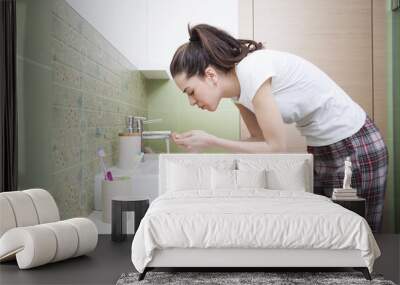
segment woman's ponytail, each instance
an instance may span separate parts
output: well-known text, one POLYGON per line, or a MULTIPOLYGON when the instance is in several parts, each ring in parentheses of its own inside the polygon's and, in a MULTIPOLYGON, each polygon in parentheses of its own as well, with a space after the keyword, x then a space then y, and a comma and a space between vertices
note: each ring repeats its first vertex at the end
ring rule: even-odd
POLYGON ((188 78, 197 75, 204 76, 204 72, 207 66, 211 65, 224 72, 229 72, 239 62, 250 53, 256 50, 263 48, 263 45, 252 40, 247 40, 235 39, 226 32, 215 27, 205 24, 200 24, 191 28, 188 24, 189 41, 178 48, 174 55, 170 65, 170 72, 173 77, 180 73, 185 72, 188 78))

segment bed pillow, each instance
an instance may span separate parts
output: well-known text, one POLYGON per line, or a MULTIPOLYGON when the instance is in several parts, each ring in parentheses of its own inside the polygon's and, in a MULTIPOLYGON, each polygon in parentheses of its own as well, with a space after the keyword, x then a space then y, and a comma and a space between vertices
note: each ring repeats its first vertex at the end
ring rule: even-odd
POLYGON ((215 190, 236 190, 236 170, 230 169, 218 169, 213 167, 211 171, 211 177, 212 189, 215 190))
POLYGON ((306 181, 304 171, 304 165, 305 164, 301 163, 292 168, 289 175, 285 172, 274 169, 267 170, 267 174, 268 188, 271 189, 278 190, 301 191, 306 191, 306 181))
POLYGON ((238 170, 218 169, 212 168, 211 173, 211 182, 213 190, 237 190, 243 188, 267 188, 267 177, 265 169, 261 170, 238 170))
POLYGON ((168 167, 167 172, 167 191, 181 191, 197 189, 199 190, 204 189, 211 190, 211 167, 207 166, 184 165, 171 162, 169 162, 167 166, 168 167))
POLYGON ((236 174, 237 186, 238 189, 243 188, 267 188, 268 185, 267 180, 267 173, 266 169, 261 169, 263 170, 236 170, 236 174))
POLYGON ((308 178, 310 174, 310 169, 307 161, 294 159, 292 160, 282 159, 266 160, 254 158, 256 159, 242 159, 238 160, 238 168, 242 170, 258 170, 267 169, 267 188, 274 190, 306 191, 309 187, 307 186, 311 183, 308 178))

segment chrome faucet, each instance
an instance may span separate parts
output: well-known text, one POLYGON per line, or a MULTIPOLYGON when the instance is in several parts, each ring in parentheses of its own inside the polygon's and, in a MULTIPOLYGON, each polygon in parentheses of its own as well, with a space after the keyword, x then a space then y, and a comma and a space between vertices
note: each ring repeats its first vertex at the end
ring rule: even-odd
POLYGON ((146 118, 144 117, 135 116, 134 119, 134 127, 135 131, 140 133, 141 135, 143 131, 143 125, 146 120, 146 118))
POLYGON ((127 129, 129 133, 131 133, 136 132, 140 134, 141 138, 141 152, 144 152, 143 135, 144 124, 152 123, 162 121, 162 119, 157 119, 147 120, 147 118, 146 117, 134 116, 128 116, 127 119, 127 129))
MULTIPOLYGON (((143 131, 143 125, 146 124, 162 121, 162 119, 157 119, 147 120, 147 118, 138 116, 128 116, 128 122, 130 122, 132 127, 132 131, 135 132, 142 133, 143 131)), ((129 130, 129 125, 128 128, 129 130)))

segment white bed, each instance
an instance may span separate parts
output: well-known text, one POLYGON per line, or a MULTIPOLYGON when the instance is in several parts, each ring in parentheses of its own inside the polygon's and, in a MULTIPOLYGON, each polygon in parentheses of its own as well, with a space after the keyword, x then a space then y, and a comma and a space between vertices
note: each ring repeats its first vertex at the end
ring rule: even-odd
POLYGON ((137 230, 132 245, 132 261, 137 270, 142 273, 140 279, 144 278, 146 271, 156 267, 347 267, 353 267, 362 270, 366 278, 370 278, 374 261, 381 254, 367 223, 362 217, 334 203, 325 197, 313 194, 313 172, 312 155, 308 154, 162 154, 159 163, 159 187, 160 195, 151 205, 137 230))

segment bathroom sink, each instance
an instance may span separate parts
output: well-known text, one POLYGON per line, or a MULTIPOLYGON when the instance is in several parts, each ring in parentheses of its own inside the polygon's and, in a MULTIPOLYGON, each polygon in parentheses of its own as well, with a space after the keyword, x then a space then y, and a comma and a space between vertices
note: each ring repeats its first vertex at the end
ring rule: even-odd
MULTIPOLYGON (((158 167, 158 162, 159 154, 147 154, 147 153, 143 155, 143 160, 138 162, 134 169, 121 169, 115 166, 108 168, 112 173, 114 177, 118 177, 129 176, 132 182, 131 193, 132 195, 137 194, 147 194, 152 202, 158 195, 158 176, 159 172, 158 167)), ((95 176, 94 202, 94 206, 95 210, 100 211, 102 210, 102 199, 101 184, 104 177, 103 173, 97 173, 95 176)))

